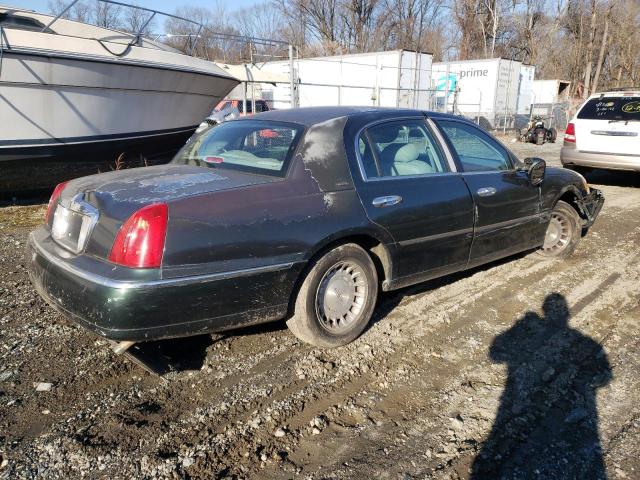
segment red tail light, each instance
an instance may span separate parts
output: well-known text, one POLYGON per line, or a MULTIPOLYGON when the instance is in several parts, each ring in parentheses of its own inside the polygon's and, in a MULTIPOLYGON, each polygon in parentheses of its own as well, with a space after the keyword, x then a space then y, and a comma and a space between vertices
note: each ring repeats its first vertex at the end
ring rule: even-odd
POLYGON ((48 203, 47 210, 45 216, 45 223, 49 223, 51 218, 53 214, 59 198, 61 194, 68 182, 62 182, 55 187, 53 192, 48 203))
POLYGON ((109 256, 109 260, 115 263, 132 268, 155 268, 160 267, 162 261, 168 218, 168 208, 166 203, 156 203, 144 207, 134 213, 121 227, 116 237, 109 256))
POLYGON ((575 143, 576 141, 575 129, 575 125, 572 123, 568 123, 565 133, 564 140, 565 143, 575 143))

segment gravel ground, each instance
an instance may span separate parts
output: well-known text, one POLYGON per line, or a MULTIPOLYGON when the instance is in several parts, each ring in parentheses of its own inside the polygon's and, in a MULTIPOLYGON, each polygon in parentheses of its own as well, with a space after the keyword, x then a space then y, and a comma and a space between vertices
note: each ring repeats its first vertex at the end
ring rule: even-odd
MULTIPOLYGON (((595 173, 588 179, 604 191, 607 200, 599 219, 570 260, 542 263, 529 254, 382 296, 371 328, 354 344, 332 350, 315 349, 297 341, 281 324, 154 345, 172 357, 176 370, 160 378, 110 351, 106 342, 68 322, 37 297, 28 280, 23 253, 28 232, 42 220, 44 205, 0 208, 0 478, 320 478, 465 479, 469 478, 622 479, 640 478, 640 179, 628 174, 595 173)), ((557 165, 559 145, 508 144, 522 157, 539 156, 557 165)))

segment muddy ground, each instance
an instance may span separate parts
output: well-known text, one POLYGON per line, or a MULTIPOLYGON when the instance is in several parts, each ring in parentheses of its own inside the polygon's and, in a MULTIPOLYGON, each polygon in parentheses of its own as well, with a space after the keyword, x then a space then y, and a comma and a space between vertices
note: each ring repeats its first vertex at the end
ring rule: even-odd
MULTIPOLYGON (((39 299, 28 282, 23 251, 28 231, 42 220, 43 205, 0 208, 0 479, 27 478, 392 478, 471 478, 640 479, 640 178, 627 174, 597 173, 588 177, 604 191, 607 201, 599 219, 571 259, 543 263, 529 254, 382 296, 371 328, 354 344, 333 350, 314 349, 296 340, 282 324, 153 345, 172 357, 175 370, 161 378, 110 352, 106 342, 73 325, 39 299)), ((510 145, 522 156, 540 156, 557 165, 559 145, 510 145)))

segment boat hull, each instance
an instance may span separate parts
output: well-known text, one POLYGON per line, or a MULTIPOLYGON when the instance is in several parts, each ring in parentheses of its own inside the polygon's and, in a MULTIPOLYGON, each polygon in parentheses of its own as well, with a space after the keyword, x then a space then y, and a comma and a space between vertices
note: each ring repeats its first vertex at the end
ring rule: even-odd
POLYGON ((238 83, 236 79, 178 64, 162 64, 144 61, 146 49, 138 48, 125 58, 91 52, 86 44, 92 40, 77 39, 78 44, 68 50, 89 51, 81 56, 72 51, 65 52, 27 45, 29 41, 47 36, 57 41, 56 35, 4 30, 12 35, 4 49, 0 80, 0 195, 46 188, 62 180, 117 167, 116 160, 122 153, 127 158, 142 164, 168 160, 221 99, 238 83), (33 170, 33 175, 24 175, 33 170))
POLYGON ((135 137, 104 140, 97 139, 93 141, 86 139, 78 143, 62 143, 58 145, 15 147, 0 153, 0 200, 16 197, 46 195, 55 184, 77 177, 123 168, 129 168, 156 165, 168 162, 185 143, 197 127, 193 126, 187 129, 177 129, 173 131, 149 132, 139 132, 135 137))

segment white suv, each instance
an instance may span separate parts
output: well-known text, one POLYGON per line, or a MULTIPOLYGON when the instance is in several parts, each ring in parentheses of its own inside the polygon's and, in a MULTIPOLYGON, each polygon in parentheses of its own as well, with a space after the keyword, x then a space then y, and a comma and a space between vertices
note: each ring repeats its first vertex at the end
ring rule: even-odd
POLYGON ((581 106, 576 115, 567 126, 560 160, 564 166, 570 168, 582 167, 640 171, 640 89, 625 89, 594 94, 581 106))

